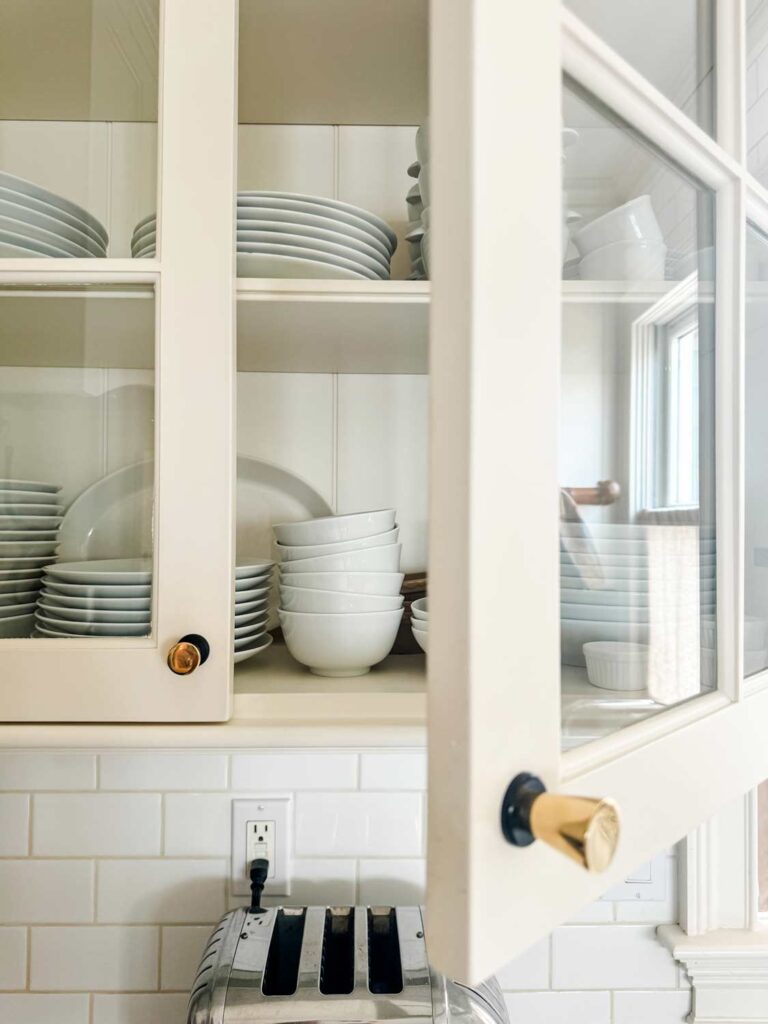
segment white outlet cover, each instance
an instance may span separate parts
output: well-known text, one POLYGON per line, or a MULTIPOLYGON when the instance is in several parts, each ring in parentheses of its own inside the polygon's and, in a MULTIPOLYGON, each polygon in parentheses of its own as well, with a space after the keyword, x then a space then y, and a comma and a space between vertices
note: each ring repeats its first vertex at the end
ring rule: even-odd
POLYGON ((291 847, 292 798, 287 796, 264 798, 257 797, 232 800, 232 894, 238 896, 250 896, 249 866, 246 858, 248 822, 260 821, 275 822, 269 873, 264 890, 264 896, 289 896, 291 892, 288 851, 291 847))

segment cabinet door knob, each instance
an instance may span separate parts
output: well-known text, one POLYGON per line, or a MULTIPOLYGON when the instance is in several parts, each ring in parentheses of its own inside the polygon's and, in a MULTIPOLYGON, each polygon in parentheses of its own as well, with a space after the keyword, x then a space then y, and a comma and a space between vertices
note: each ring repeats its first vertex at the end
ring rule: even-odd
POLYGON ((618 808, 612 800, 549 794, 540 778, 523 772, 511 782, 505 794, 501 811, 501 825, 504 836, 513 845, 526 846, 539 839, 578 862, 589 871, 600 872, 609 867, 617 848, 620 835, 620 821, 618 808))
POLYGON ((184 636, 170 648, 167 658, 167 663, 172 672, 179 675, 186 675, 193 672, 208 659, 210 647, 207 641, 203 636, 196 634, 189 634, 184 636))

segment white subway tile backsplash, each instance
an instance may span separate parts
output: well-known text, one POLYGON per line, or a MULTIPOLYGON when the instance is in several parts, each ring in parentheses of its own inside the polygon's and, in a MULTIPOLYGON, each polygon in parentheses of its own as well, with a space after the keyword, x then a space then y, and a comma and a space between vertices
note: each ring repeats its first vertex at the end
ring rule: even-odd
POLYGON ((31 967, 30 986, 32 990, 55 991, 142 991, 157 989, 158 979, 159 929, 155 927, 41 927, 31 929, 31 967))
POLYGON ((160 971, 160 989, 167 990, 189 992, 203 952, 213 930, 213 926, 196 926, 164 927, 162 931, 160 971))
POLYGON ((362 904, 396 905, 411 905, 422 904, 425 899, 426 877, 426 862, 422 859, 406 859, 394 858, 388 860, 382 859, 361 860, 359 864, 359 899, 362 904))
POLYGON ((261 791, 272 790, 287 791, 301 789, 354 789, 357 784, 357 756, 353 754, 315 753, 266 753, 235 755, 232 759, 232 790, 250 791, 258 795, 261 791))
POLYGON ((663 899, 642 901, 638 900, 631 901, 625 900, 615 902, 617 922, 644 922, 657 924, 676 923, 678 918, 677 875, 677 860, 670 857, 664 859, 658 858, 653 868, 665 874, 665 894, 663 899))
POLYGON ((164 854, 172 856, 229 856, 231 843, 231 813, 232 797, 227 794, 170 794, 165 797, 165 827, 164 854))
POLYGON ((607 900, 597 900, 581 910, 567 924, 588 924, 605 923, 613 921, 615 915, 614 910, 615 904, 607 900))
POLYGON ((7 1024, 89 1024, 89 998, 87 994, 65 995, 22 993, 24 994, 0 994, 0 1020, 7 1024))
POLYGON ((40 855, 67 856, 131 856, 152 855, 161 853, 161 797, 156 794, 97 794, 36 795, 33 804, 33 852, 40 855))
POLYGON ((691 1010, 691 995, 689 991, 681 992, 615 992, 614 997, 614 1024, 667 1024, 681 1024, 686 1021, 691 1010))
POLYGON ((676 963, 668 951, 657 940, 653 926, 616 925, 611 927, 609 935, 606 929, 583 926, 568 926, 557 929, 552 935, 552 984, 554 989, 632 989, 675 988, 677 983, 676 963))
POLYGON ((99 788, 109 790, 191 791, 200 790, 224 790, 227 785, 227 756, 219 754, 175 752, 167 753, 156 753, 143 751, 101 754, 99 788))
POLYGON ((9 751, 0 753, 0 790, 47 790, 51 791, 68 790, 86 790, 96 788, 96 756, 91 754, 42 751, 9 751))
POLYGON ((94 865, 86 861, 25 860, 0 860, 0 924, 83 923, 92 921, 94 912, 93 893, 94 865))
POLYGON ((361 789, 366 790, 425 790, 427 781, 427 761, 425 752, 417 753, 377 753, 363 754, 361 758, 361 789))
MULTIPOLYGON (((278 897, 264 901, 268 903, 292 905, 316 905, 320 904, 351 905, 357 901, 357 861, 349 859, 333 858, 335 859, 294 859, 291 868, 292 891, 290 897, 278 897)), ((238 901, 233 901, 230 905, 235 906, 242 905, 244 899, 240 897, 238 901)))
POLYGON ((513 960, 497 973, 498 982, 504 990, 520 990, 549 989, 550 959, 550 941, 548 937, 534 945, 513 960))
POLYGON ((611 1024, 611 998, 609 992, 545 992, 520 992, 504 994, 511 1022, 523 1024, 562 1024, 566 1021, 570 1024, 611 1024))
POLYGON ((160 994, 111 995, 98 995, 94 996, 92 1024, 183 1024, 186 1014, 188 995, 160 994))
POLYGON ((299 794, 297 798, 295 851, 300 856, 413 856, 422 853, 422 816, 421 799, 418 794, 338 793, 299 794))
POLYGON ((205 923, 217 920, 225 910, 225 880, 228 876, 228 861, 222 859, 188 860, 167 858, 160 860, 106 860, 98 864, 97 891, 97 919, 102 922, 141 923, 205 923))
POLYGON ((20 794, 5 794, 0 796, 0 856, 5 857, 26 855, 29 851, 29 796, 20 794))
POLYGON ((26 985, 26 967, 27 933, 26 929, 21 927, 13 928, 0 928, 0 989, 9 990, 23 989, 26 985))

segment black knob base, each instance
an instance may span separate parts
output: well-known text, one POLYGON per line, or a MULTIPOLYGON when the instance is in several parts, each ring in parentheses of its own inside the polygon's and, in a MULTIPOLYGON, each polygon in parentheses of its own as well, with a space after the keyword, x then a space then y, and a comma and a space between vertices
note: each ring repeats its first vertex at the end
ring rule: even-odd
POLYGON ((520 847, 528 846, 536 840, 530 826, 530 812, 535 799, 547 791, 544 783, 536 776, 529 773, 520 773, 510 783, 502 800, 500 821, 502 833, 510 844, 520 847))
POLYGON ((202 665, 207 661, 210 654, 210 646, 206 638, 198 634, 188 634, 180 638, 179 643, 189 643, 195 646, 200 651, 200 664, 202 665))

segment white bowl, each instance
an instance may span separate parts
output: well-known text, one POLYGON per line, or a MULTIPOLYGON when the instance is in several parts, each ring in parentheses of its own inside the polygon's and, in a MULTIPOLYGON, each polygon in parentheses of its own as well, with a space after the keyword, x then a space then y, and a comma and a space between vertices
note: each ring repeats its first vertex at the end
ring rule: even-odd
POLYGON ((588 642, 583 647, 589 681, 595 686, 603 689, 623 691, 633 691, 644 690, 647 685, 649 654, 649 648, 646 644, 619 642, 588 642))
POLYGON ((579 252, 583 256, 616 242, 644 241, 664 244, 664 238, 653 209, 650 196, 641 195, 597 218, 574 233, 573 240, 579 252))
POLYGON ((664 243, 620 241, 599 248, 582 257, 579 267, 581 280, 648 281, 661 281, 665 279, 667 249, 664 243))
POLYGON ((417 628, 412 624, 412 633, 417 643, 425 653, 428 652, 428 630, 424 629, 424 630, 417 628))
POLYGON ((413 617, 418 620, 422 620, 426 622, 428 619, 428 598, 424 597, 412 602, 410 609, 413 617))
POLYGON ((396 527, 394 529, 381 533, 371 535, 367 537, 326 544, 308 545, 285 545, 278 543, 274 546, 280 555, 282 563, 299 559, 311 558, 337 554, 345 552, 389 545, 397 543, 400 528, 396 527))
POLYGON ((279 610, 278 614, 288 650, 296 660, 310 667, 312 672, 321 676, 348 677, 366 674, 372 666, 381 661, 390 653, 402 619, 402 611, 398 610, 352 614, 312 614, 279 610))
POLYGON ((601 641, 613 641, 645 644, 649 643, 650 633, 648 625, 641 623, 623 623, 561 618, 561 660, 564 665, 585 666, 584 645, 590 642, 601 641))
POLYGON ((284 610, 309 613, 364 613, 380 611, 391 611, 402 607, 404 600, 403 596, 389 596, 300 588, 285 585, 280 587, 281 606, 284 610))
POLYGON ((399 596, 405 574, 397 572, 354 572, 293 572, 285 577, 287 585, 297 588, 385 596, 399 596))
POLYGON ((273 528, 277 542, 282 545, 308 545, 327 544, 359 539, 391 530, 395 523, 395 509, 382 509, 378 510, 318 518, 302 522, 277 524, 273 528))
POLYGON ((294 573, 305 572, 344 572, 349 571, 388 572, 393 573, 399 570, 401 550, 401 544, 395 544, 306 559, 297 559, 282 565, 281 570, 283 582, 288 583, 287 577, 294 573))

